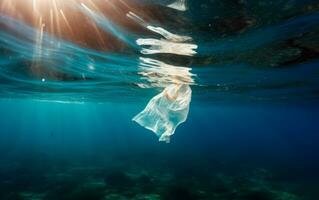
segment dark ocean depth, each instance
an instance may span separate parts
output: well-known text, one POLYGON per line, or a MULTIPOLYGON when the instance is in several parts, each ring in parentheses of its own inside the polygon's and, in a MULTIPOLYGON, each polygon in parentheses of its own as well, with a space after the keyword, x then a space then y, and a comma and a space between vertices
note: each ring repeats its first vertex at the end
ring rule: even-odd
POLYGON ((130 105, 116 104, 64 104, 26 100, 1 100, 1 119, 3 123, 1 129, 0 194, 2 199, 86 199, 90 200, 107 199, 237 199, 258 200, 279 199, 286 200, 303 199, 316 200, 318 192, 319 142, 317 121, 319 108, 315 106, 278 105, 205 105, 197 104, 192 107, 188 121, 178 129, 170 144, 159 143, 156 136, 147 130, 143 130, 130 119, 143 104, 130 105))

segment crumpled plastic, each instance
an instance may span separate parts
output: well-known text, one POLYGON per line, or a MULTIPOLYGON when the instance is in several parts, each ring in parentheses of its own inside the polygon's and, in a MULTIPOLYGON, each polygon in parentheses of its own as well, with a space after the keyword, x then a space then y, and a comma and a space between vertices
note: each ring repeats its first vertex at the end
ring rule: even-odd
POLYGON ((181 123, 185 122, 188 116, 192 93, 190 86, 186 84, 171 84, 165 88, 162 92, 151 99, 145 109, 133 118, 133 120, 142 126, 152 131, 159 137, 159 141, 170 142, 170 138, 174 133, 176 129, 181 123))
MULTIPOLYGON (((176 129, 181 123, 185 122, 188 116, 192 93, 190 86, 194 84, 193 75, 190 68, 172 65, 161 61, 150 58, 146 58, 140 57, 140 70, 139 75, 143 76, 142 80, 147 80, 149 84, 141 83, 137 83, 138 86, 142 88, 148 88, 152 87, 159 88, 165 88, 162 92, 151 99, 144 110, 133 118, 133 120, 142 126, 154 132, 159 137, 159 141, 170 142, 170 138, 174 133, 176 129)), ((198 46, 191 42, 192 38, 188 36, 185 36, 172 33, 161 27, 149 24, 133 12, 129 12, 127 16, 150 31, 159 34, 162 38, 140 38, 136 40, 136 44, 141 47, 140 52, 145 55, 152 54, 168 54, 175 55, 192 56, 196 55, 198 46)), ((180 10, 186 10, 185 4, 185 0, 179 0, 170 6, 180 10)))
POLYGON ((177 1, 169 5, 168 6, 168 7, 181 11, 186 11, 187 9, 186 5, 186 1, 184 0, 177 0, 177 1))

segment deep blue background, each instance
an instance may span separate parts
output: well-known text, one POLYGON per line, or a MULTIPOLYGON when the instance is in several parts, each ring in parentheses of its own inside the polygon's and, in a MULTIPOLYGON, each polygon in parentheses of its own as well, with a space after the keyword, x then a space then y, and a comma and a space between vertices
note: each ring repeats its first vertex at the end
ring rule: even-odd
POLYGON ((308 105, 267 105, 263 104, 247 105, 230 105, 202 106, 198 103, 192 105, 188 121, 178 128, 170 144, 159 143, 155 135, 134 123, 131 118, 142 109, 143 105, 105 103, 105 104, 86 103, 82 104, 67 104, 33 101, 35 100, 20 100, 2 99, 0 105, 0 115, 1 127, 0 142, 1 162, 23 158, 27 155, 33 155, 37 157, 45 157, 53 160, 63 158, 73 162, 80 160, 86 160, 90 162, 98 162, 106 158, 114 158, 124 156, 133 157, 138 155, 151 160, 168 158, 173 160, 186 159, 191 163, 202 159, 217 167, 232 168, 239 168, 239 166, 247 166, 271 169, 291 178, 307 179, 315 182, 318 175, 319 159, 319 129, 318 124, 319 110, 316 106, 308 105))

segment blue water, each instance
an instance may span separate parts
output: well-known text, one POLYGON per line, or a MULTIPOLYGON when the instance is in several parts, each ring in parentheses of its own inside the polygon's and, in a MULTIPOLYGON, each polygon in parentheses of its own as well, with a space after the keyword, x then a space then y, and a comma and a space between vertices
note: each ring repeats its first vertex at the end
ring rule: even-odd
MULTIPOLYGON (((319 5, 317 1, 306 0, 286 1, 200 1, 186 0, 187 11, 182 11, 168 6, 174 1, 114 1, 104 2, 97 0, 93 3, 58 3, 64 13, 59 15, 60 25, 50 25, 49 11, 43 7, 41 19, 45 26, 38 26, 39 18, 30 15, 32 6, 11 1, 14 12, 0 1, 0 196, 0 200, 150 200, 197 200, 314 200, 318 199, 319 177, 319 95, 319 5), (178 127, 169 144, 160 142, 155 134, 132 121, 133 117, 144 109, 150 100, 176 81, 192 88, 192 97, 187 121, 178 127), (150 26, 161 28, 178 36, 178 41, 151 30, 150 26), (155 39, 159 46, 145 43, 141 45, 137 42, 144 39, 155 39), (170 51, 161 41, 174 45, 183 45, 170 51), (130 12, 137 14, 132 19, 126 15, 130 12), (190 37, 182 41, 181 36, 190 37)), ((51 7, 52 2, 45 5, 51 7)))

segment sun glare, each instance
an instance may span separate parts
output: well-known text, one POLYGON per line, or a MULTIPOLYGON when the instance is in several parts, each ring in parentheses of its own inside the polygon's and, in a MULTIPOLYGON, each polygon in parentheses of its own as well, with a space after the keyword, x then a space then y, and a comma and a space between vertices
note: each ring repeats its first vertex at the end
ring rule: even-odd
MULTIPOLYGON (((32 25, 40 29, 45 28, 47 32, 61 33, 61 31, 66 31, 70 34, 72 34, 72 28, 69 23, 70 18, 75 18, 82 13, 77 12, 77 7, 83 3, 83 0, 3 0, 0 4, 0 13, 8 15, 17 19, 29 22, 32 25)), ((91 0, 85 0, 84 2, 89 5, 95 5, 91 0)))
POLYGON ((90 27, 91 35, 96 34, 92 37, 99 39, 98 44, 104 45, 104 42, 101 36, 100 30, 96 27, 95 23, 88 20, 79 9, 84 5, 98 11, 98 6, 95 5, 96 0, 2 0, 0 3, 0 14, 10 16, 35 28, 41 32, 38 35, 39 45, 44 32, 49 33, 55 36, 71 40, 75 42, 80 41, 85 31, 85 27, 90 27))

